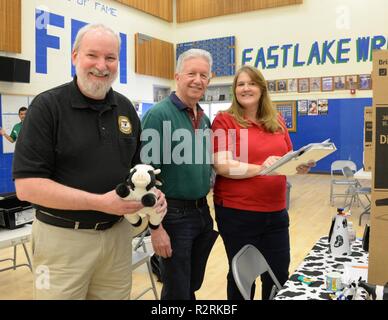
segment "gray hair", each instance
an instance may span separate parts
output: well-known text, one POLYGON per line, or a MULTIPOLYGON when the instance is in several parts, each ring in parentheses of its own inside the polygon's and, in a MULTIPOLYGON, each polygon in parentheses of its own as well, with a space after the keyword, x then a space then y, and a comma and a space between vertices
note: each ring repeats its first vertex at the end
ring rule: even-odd
POLYGON ((117 39, 119 52, 120 54, 121 41, 120 36, 114 31, 109 27, 103 24, 99 23, 94 23, 96 24, 90 24, 86 25, 79 30, 73 45, 73 51, 78 52, 80 46, 84 35, 90 31, 99 30, 109 33, 117 39))
POLYGON ((176 69, 176 73, 180 73, 182 71, 183 63, 187 60, 194 58, 202 58, 207 61, 210 67, 209 72, 209 77, 211 77, 212 73, 212 68, 213 60, 211 55, 208 51, 201 49, 190 49, 180 54, 180 55, 177 62, 176 69))

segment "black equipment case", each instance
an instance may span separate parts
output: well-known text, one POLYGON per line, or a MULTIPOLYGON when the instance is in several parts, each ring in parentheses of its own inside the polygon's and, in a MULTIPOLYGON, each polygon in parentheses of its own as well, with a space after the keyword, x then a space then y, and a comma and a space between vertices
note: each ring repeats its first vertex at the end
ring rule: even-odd
POLYGON ((16 193, 5 193, 0 195, 0 227, 11 229, 15 229, 23 226, 28 223, 32 223, 35 217, 34 210, 29 202, 19 200, 16 196, 16 193))

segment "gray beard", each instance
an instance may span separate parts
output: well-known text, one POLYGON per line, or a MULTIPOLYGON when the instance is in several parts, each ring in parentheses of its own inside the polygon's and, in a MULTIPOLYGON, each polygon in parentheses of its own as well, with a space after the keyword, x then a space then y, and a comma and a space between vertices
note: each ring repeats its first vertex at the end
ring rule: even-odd
POLYGON ((79 70, 76 65, 76 72, 78 81, 78 85, 82 93, 91 98, 96 99, 103 99, 109 91, 113 83, 117 77, 117 71, 114 75, 110 75, 107 81, 103 81, 99 82, 95 81, 90 81, 87 77, 87 72, 79 70))

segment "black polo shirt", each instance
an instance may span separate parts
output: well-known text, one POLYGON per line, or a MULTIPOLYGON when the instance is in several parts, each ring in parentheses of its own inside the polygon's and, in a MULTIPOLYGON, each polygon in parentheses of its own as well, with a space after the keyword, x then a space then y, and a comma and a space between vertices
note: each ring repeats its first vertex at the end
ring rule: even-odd
MULTIPOLYGON (((124 180, 132 166, 140 162, 140 121, 134 107, 127 98, 111 89, 104 100, 99 101, 87 98, 79 91, 75 77, 72 82, 65 84, 42 93, 35 97, 31 104, 16 144, 13 162, 13 178, 47 178, 67 186, 93 193, 102 194, 114 189, 116 185, 124 180)), ((40 209, 61 217, 83 222, 98 222, 119 220, 118 216, 95 211, 74 211, 53 209, 35 205, 40 209)))

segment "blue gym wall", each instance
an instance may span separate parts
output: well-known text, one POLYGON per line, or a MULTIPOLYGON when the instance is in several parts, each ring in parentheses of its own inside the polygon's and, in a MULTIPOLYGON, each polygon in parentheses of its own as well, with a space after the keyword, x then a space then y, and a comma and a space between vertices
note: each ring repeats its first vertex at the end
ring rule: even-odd
MULTIPOLYGON (((334 160, 343 159, 355 161, 358 169, 362 167, 363 159, 363 142, 364 108, 367 106, 372 106, 372 98, 353 98, 351 99, 329 99, 329 110, 327 115, 307 116, 297 116, 297 129, 295 133, 290 134, 295 149, 312 142, 318 142, 330 138, 335 144, 338 150, 329 156, 319 161, 316 167, 312 169, 312 172, 321 172, 326 173, 330 172, 330 165, 334 160)), ((3 154, 2 138, 0 140, 0 193, 11 192, 15 190, 11 175, 13 154, 3 154)), ((1 98, 0 100, 0 115, 1 113, 1 98)), ((151 106, 147 104, 145 110, 151 106)), ((0 126, 2 121, 0 116, 0 126)))
POLYGON ((327 157, 318 162, 316 167, 311 170, 311 172, 330 172, 330 166, 333 161, 338 160, 351 160, 356 163, 358 170, 363 166, 363 138, 364 116, 364 108, 367 106, 372 106, 372 98, 354 98, 352 99, 329 99, 328 104, 329 106, 328 115, 306 116, 297 116, 297 128, 296 132, 290 134, 293 143, 294 149, 298 149, 304 145, 313 142, 319 142, 329 138, 336 146, 338 150, 327 157))

